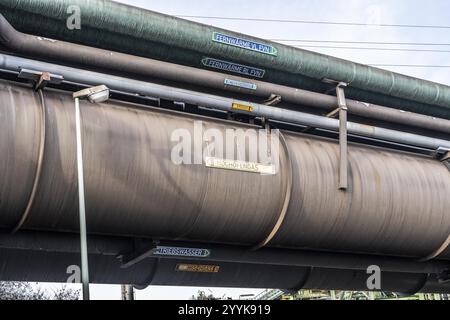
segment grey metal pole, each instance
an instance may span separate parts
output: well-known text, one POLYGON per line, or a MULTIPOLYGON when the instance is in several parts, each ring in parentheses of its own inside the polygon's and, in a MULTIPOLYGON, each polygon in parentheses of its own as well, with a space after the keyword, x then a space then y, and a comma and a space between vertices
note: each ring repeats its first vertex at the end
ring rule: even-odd
POLYGON ((78 193, 79 191, 79 209, 80 231, 80 241, 81 263, 82 290, 83 294, 83 300, 90 300, 89 285, 88 255, 87 242, 86 215, 85 208, 84 178, 81 131, 81 120, 80 111, 79 98, 75 98, 76 141, 77 159, 78 193))

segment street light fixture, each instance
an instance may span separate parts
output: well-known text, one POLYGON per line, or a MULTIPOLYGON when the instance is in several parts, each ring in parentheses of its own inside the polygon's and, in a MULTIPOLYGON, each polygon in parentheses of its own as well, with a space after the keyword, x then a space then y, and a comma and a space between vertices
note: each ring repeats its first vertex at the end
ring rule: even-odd
POLYGON ((86 98, 92 103, 99 103, 107 101, 109 97, 110 92, 108 87, 104 85, 89 88, 73 93, 73 98, 77 98, 81 99, 86 98))
POLYGON ((109 89, 104 85, 89 88, 73 93, 73 97, 75 101, 75 111, 76 133, 77 166, 79 201, 80 240, 81 266, 81 273, 83 289, 83 300, 89 300, 89 278, 88 261, 87 238, 85 203, 84 182, 83 157, 82 152, 81 124, 81 120, 79 100, 82 99, 86 99, 92 103, 98 103, 105 102, 109 97, 109 89))

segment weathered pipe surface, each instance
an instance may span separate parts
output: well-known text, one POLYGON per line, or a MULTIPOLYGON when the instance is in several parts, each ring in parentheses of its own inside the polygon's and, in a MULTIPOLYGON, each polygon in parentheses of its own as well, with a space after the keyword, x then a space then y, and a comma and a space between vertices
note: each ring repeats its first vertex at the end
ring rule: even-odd
MULTIPOLYGON (((88 233, 95 234, 135 236, 171 240, 183 240, 256 246, 266 240, 278 221, 283 208, 288 200, 286 217, 267 246, 402 256, 420 259, 435 254, 440 247, 441 258, 450 258, 442 246, 449 236, 450 224, 450 171, 439 161, 421 156, 352 144, 349 148, 349 191, 338 191, 338 144, 334 141, 285 132, 286 147, 281 148, 281 169, 275 176, 208 168, 203 165, 175 165, 171 160, 172 147, 171 136, 174 130, 183 128, 192 133, 195 120, 203 120, 204 129, 213 128, 222 131, 231 128, 249 128, 241 124, 152 109, 140 110, 134 105, 111 101, 106 104, 91 105, 86 102, 81 105, 82 112, 88 233)), ((46 107, 46 138, 43 170, 35 201, 22 229, 78 232, 75 146, 74 107, 72 97, 66 93, 45 90, 44 94, 46 107)), ((30 88, 2 81, 0 89, 0 227, 11 230, 20 219, 27 204, 35 176, 39 145, 40 101, 30 88)))

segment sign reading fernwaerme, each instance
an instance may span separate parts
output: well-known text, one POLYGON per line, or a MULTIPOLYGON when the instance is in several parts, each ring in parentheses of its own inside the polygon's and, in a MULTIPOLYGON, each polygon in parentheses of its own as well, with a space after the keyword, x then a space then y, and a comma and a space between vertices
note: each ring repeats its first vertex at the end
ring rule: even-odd
POLYGON ((277 49, 273 46, 256 42, 249 40, 236 37, 215 32, 213 34, 213 41, 224 44, 241 48, 252 51, 270 55, 277 56, 277 49))
POLYGON ((205 58, 201 61, 204 66, 211 68, 222 70, 228 72, 236 73, 252 77, 260 78, 264 77, 266 71, 262 69, 255 68, 250 66, 243 65, 230 62, 216 59, 212 58, 205 58))

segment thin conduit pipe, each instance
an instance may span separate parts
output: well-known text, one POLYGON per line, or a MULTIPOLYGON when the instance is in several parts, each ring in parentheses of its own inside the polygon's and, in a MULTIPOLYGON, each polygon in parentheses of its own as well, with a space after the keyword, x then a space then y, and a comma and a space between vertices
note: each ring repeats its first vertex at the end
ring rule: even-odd
MULTIPOLYGON (((112 89, 132 93, 192 104, 213 109, 259 117, 312 127, 335 131, 339 131, 339 121, 335 119, 284 109, 243 101, 165 86, 119 77, 61 66, 7 55, 0 53, 0 68, 12 71, 18 71, 24 68, 48 72, 61 75, 68 81, 94 86, 103 84, 112 89), (247 107, 250 111, 235 109, 233 105, 242 105, 247 107)), ((433 150, 437 150, 441 148, 450 149, 450 141, 403 132, 356 123, 348 122, 348 133, 356 135, 421 147, 433 150)))

